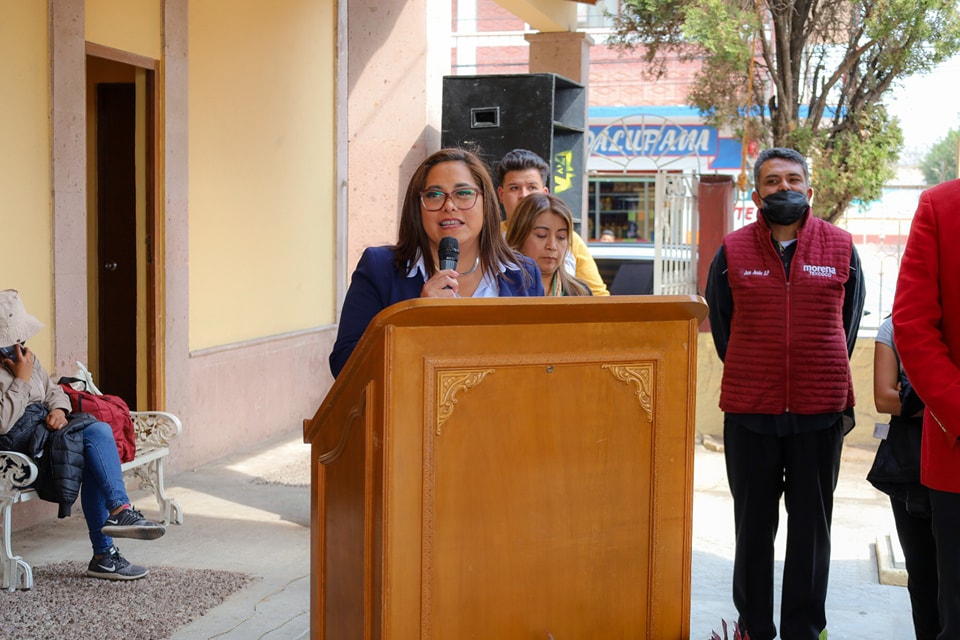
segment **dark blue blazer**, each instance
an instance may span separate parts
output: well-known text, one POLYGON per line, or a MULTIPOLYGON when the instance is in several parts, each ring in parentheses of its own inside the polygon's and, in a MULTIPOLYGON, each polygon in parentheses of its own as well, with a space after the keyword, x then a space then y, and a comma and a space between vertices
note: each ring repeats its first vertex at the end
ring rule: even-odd
MULTIPOLYGON (((394 266, 394 251, 391 246, 367 248, 360 259, 347 292, 341 313, 337 338, 329 358, 330 369, 334 377, 338 376, 373 317, 388 306, 406 300, 420 297, 424 281, 421 277, 407 277, 407 271, 397 271, 394 266)), ((543 296, 544 292, 539 269, 534 261, 524 256, 518 255, 523 272, 515 268, 509 268, 497 277, 500 297, 531 296, 543 296), (526 282, 522 272, 527 274, 526 282)))

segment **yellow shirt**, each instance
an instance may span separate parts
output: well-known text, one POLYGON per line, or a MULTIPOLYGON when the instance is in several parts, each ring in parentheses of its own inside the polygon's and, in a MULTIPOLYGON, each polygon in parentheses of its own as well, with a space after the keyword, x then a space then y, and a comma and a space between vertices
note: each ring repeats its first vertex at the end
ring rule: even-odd
POLYGON ((569 249, 575 260, 575 276, 589 287, 594 296, 610 296, 609 292, 599 273, 595 260, 589 252, 587 243, 574 231, 570 236, 569 249))

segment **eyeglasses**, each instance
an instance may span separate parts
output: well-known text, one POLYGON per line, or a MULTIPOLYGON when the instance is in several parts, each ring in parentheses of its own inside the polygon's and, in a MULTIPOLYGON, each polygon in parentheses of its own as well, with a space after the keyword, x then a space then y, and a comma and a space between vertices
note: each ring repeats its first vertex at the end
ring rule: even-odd
POLYGON ((457 208, 464 209, 472 208, 475 204, 481 192, 479 189, 471 188, 462 188, 449 193, 439 190, 432 189, 420 192, 421 203, 427 211, 436 211, 442 209, 449 198, 457 208))

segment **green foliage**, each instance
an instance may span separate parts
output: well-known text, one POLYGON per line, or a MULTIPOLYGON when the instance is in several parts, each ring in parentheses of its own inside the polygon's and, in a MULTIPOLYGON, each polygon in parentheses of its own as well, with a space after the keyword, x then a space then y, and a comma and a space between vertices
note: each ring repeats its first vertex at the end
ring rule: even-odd
POLYGON ((668 57, 700 64, 700 70, 687 100, 703 114, 706 122, 728 132, 744 133, 764 146, 790 146, 809 156, 814 166, 815 212, 834 222, 852 201, 874 199, 891 176, 902 144, 902 132, 883 107, 883 99, 897 79, 928 70, 960 51, 960 10, 955 0, 745 0, 623 0, 612 43, 623 50, 638 52, 647 62, 652 79, 663 74, 668 57), (750 83, 751 57, 755 73, 750 83))
POLYGON ((882 105, 877 105, 847 118, 848 127, 832 134, 830 140, 813 142, 810 146, 811 168, 811 185, 814 191, 815 210, 844 212, 855 198, 865 202, 880 199, 884 185, 895 177, 895 165, 903 142, 902 133, 897 123, 891 120, 882 105))
POLYGON ((734 61, 746 66, 749 60, 750 50, 748 45, 751 35, 756 29, 754 15, 724 0, 704 0, 695 5, 688 7, 684 29, 687 38, 696 42, 714 57, 718 56, 727 61, 734 61))
POLYGON ((639 52, 646 63, 649 76, 654 79, 662 76, 665 70, 666 55, 672 51, 684 59, 697 53, 687 47, 683 32, 685 17, 686 0, 623 0, 621 16, 616 20, 617 30, 609 39, 611 44, 624 50, 633 51, 642 48, 639 52))
POLYGON ((934 185, 958 177, 957 166, 958 143, 960 143, 960 129, 951 129, 944 137, 934 144, 920 163, 920 167, 927 185, 934 185))

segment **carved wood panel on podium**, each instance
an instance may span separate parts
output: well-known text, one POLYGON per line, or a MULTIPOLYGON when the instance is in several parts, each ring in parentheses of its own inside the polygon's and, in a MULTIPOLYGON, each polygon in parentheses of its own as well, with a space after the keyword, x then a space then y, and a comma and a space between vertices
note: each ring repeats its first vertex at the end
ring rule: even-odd
POLYGON ((679 638, 688 637, 693 454, 697 328, 707 309, 700 298, 687 296, 592 299, 410 301, 387 310, 377 318, 314 418, 305 422, 305 438, 313 447, 312 606, 313 637, 424 639, 469 638, 679 638))

